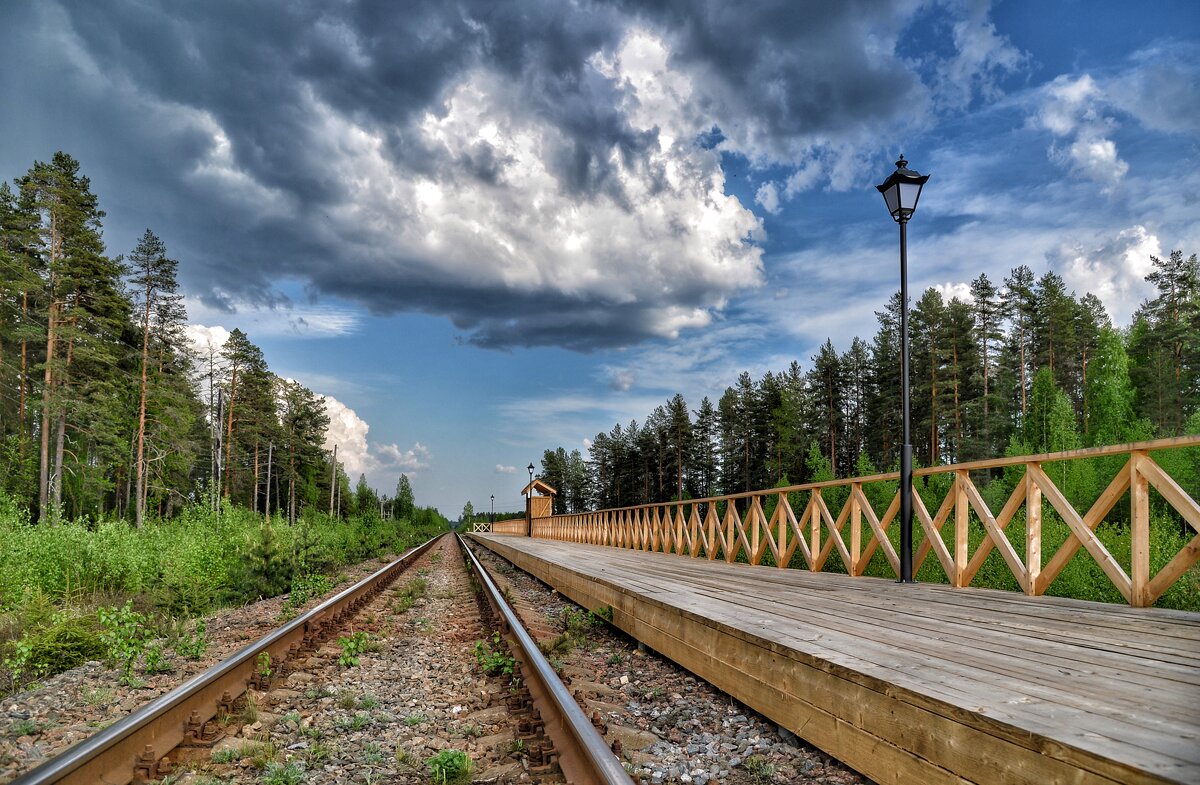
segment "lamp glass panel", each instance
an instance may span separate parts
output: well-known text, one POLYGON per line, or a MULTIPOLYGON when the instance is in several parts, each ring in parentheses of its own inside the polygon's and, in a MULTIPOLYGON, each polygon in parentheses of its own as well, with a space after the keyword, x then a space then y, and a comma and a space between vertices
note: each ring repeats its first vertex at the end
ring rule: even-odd
POLYGON ((899 209, 900 187, 898 184, 894 184, 883 192, 889 214, 896 215, 899 209))
POLYGON ((915 209, 921 191, 922 185, 918 183, 903 183, 902 181, 899 185, 901 207, 906 211, 911 211, 915 209))

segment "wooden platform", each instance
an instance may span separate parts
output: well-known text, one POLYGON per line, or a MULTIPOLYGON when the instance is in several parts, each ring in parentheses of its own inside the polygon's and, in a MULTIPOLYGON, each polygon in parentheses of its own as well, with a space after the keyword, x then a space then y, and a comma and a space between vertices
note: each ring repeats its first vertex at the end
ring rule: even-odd
POLYGON ((505 535, 475 535, 476 539, 589 609, 612 606, 615 623, 629 634, 880 783, 1200 783, 1200 614, 919 584, 903 586, 886 580, 712 562, 684 557, 505 535))

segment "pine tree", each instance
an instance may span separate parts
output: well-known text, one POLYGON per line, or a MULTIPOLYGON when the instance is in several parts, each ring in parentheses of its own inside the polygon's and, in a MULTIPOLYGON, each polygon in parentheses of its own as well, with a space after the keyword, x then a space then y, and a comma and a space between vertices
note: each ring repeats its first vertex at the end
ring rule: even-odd
POLYGON ((839 468, 837 464, 840 441, 843 435, 845 415, 845 379, 840 357, 828 338, 812 359, 813 366, 806 376, 806 384, 812 408, 812 424, 815 436, 835 475, 839 468))
POLYGON ((673 494, 676 499, 685 499, 685 482, 688 459, 691 453, 692 427, 689 409, 682 394, 677 394, 667 402, 666 410, 667 432, 667 451, 674 481, 673 494))
POLYGON ((152 339, 159 349, 160 369, 163 355, 177 345, 186 315, 183 311, 176 278, 178 263, 166 256, 166 245, 148 228, 130 256, 132 272, 131 282, 139 298, 137 302, 141 323, 141 346, 138 413, 136 433, 135 473, 135 525, 140 528, 144 521, 147 490, 146 451, 147 405, 152 378, 151 367, 151 351, 152 339))
POLYGON ((840 362, 846 387, 844 420, 845 426, 845 435, 842 441, 839 465, 847 468, 854 465, 859 455, 867 449, 870 438, 868 419, 868 405, 873 393, 871 386, 872 380, 870 350, 865 341, 855 336, 849 350, 842 355, 840 362))
POLYGON ((911 397, 914 457, 924 465, 935 465, 941 462, 941 453, 946 416, 949 406, 946 402, 948 383, 944 377, 945 349, 943 344, 946 308, 940 292, 930 287, 921 296, 911 314, 911 397))
POLYGON ((286 468, 289 520, 294 523, 299 513, 300 504, 315 504, 318 500, 315 479, 325 474, 324 436, 330 422, 323 400, 298 382, 279 379, 276 396, 278 404, 282 459, 286 468))
POLYGON ((805 476, 805 458, 813 438, 810 429, 811 416, 805 377, 798 362, 793 361, 787 370, 777 376, 780 392, 779 403, 772 413, 777 456, 776 476, 780 478, 787 476, 791 481, 800 482, 805 476))
POLYGON ((1079 387, 1082 393, 1079 403, 1078 415, 1082 424, 1084 436, 1088 434, 1090 421, 1089 402, 1087 391, 1089 380, 1089 364, 1098 348, 1101 334, 1106 329, 1111 329, 1111 323, 1103 304, 1095 295, 1089 292, 1079 301, 1074 322, 1074 339, 1079 354, 1078 361, 1079 387))
POLYGON ((995 437, 1001 435, 1003 430, 994 421, 998 408, 996 404, 997 396, 994 389, 995 367, 999 351, 999 343, 1003 336, 1002 325, 1004 310, 999 295, 999 291, 984 273, 971 282, 972 307, 974 322, 974 334, 980 359, 981 408, 979 445, 975 454, 981 457, 997 454, 1000 446, 995 437))
POLYGON ((949 462, 959 462, 976 457, 984 457, 977 446, 983 398, 980 385, 982 361, 978 354, 979 344, 974 335, 974 316, 971 306, 957 298, 952 298, 947 306, 941 336, 950 416, 947 422, 946 457, 949 462))
POLYGON ((1158 296, 1143 305, 1136 314, 1130 353, 1134 360, 1139 413, 1149 418, 1164 435, 1179 434, 1188 417, 1197 410, 1200 397, 1197 383, 1200 379, 1200 336, 1196 327, 1200 322, 1200 265, 1195 254, 1185 259, 1181 251, 1175 250, 1165 259, 1151 256, 1155 270, 1146 277, 1158 290, 1158 296))
POLYGON ((694 485, 694 495, 700 499, 716 495, 718 478, 718 414, 710 399, 706 395, 702 400, 699 408, 695 413, 696 420, 693 428, 692 451, 692 460, 693 469, 689 474, 694 485))
POLYGON ((31 233, 30 250, 40 258, 37 267, 44 277, 42 317, 46 325, 46 348, 43 360, 39 471, 39 517, 61 511, 69 414, 79 422, 89 422, 93 440, 84 439, 78 450, 72 450, 78 468, 84 469, 101 464, 99 452, 110 447, 114 430, 96 426, 111 425, 116 389, 110 372, 119 358, 116 338, 128 320, 129 304, 120 291, 121 264, 105 256, 100 224, 104 214, 90 188, 90 180, 80 174, 79 162, 59 151, 49 164, 38 162, 18 182, 21 208, 26 214, 31 233), (51 432, 55 441, 53 456, 50 448, 51 432))
POLYGON ((221 350, 228 376, 225 383, 224 462, 223 493, 227 498, 236 499, 244 494, 249 507, 257 508, 258 468, 252 464, 266 445, 262 439, 263 426, 276 422, 272 374, 268 370, 260 348, 253 344, 244 332, 235 327, 221 350), (241 467, 253 470, 253 481, 247 484, 242 477, 241 467))
POLYGON ((1032 322, 1036 308, 1033 272, 1025 264, 1012 269, 1010 276, 1005 279, 1002 300, 1005 313, 1011 324, 1011 329, 1005 348, 1005 356, 1012 375, 1016 381, 1016 391, 1020 416, 1023 421, 1027 411, 1031 360, 1030 347, 1032 322))

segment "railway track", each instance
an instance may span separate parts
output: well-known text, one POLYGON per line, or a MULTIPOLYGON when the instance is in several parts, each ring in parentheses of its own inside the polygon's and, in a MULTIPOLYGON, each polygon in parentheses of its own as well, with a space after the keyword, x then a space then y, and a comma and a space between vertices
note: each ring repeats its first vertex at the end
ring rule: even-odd
MULTIPOLYGON (((512 673, 503 705, 518 733, 511 743, 523 752, 519 777, 537 783, 567 782, 582 785, 629 785, 631 779, 551 668, 482 564, 457 537, 444 536, 430 540, 180 686, 14 780, 12 785, 48 785, 52 783, 121 784, 162 779, 181 769, 181 761, 203 759, 226 736, 238 733, 231 725, 237 706, 256 695, 298 681, 322 649, 329 649, 329 639, 356 622, 356 613, 374 617, 387 613, 385 589, 420 560, 442 562, 440 554, 462 552, 480 587, 478 606, 482 618, 467 633, 494 627, 510 645, 512 673)), ((393 651, 394 656, 406 656, 402 642, 393 651)), ((445 569, 462 571, 447 562, 445 569)))

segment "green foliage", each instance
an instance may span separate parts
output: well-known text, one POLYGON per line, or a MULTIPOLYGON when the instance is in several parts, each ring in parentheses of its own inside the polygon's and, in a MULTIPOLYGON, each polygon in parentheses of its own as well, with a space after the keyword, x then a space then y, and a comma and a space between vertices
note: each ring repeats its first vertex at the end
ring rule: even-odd
MULTIPOLYGON (((102 608, 98 611, 101 628, 100 639, 105 649, 105 655, 110 664, 122 670, 121 682, 127 685, 133 681, 133 670, 137 661, 146 651, 151 638, 151 633, 144 615, 132 609, 132 601, 127 601, 123 607, 102 608)), ((156 665, 160 651, 155 656, 156 665)))
POLYGON ((284 592, 290 586, 295 564, 291 554, 280 541, 270 520, 264 520, 250 540, 244 554, 243 567, 239 582, 244 591, 256 597, 271 597, 284 592))
POLYGON ((270 678, 273 672, 271 665, 272 659, 269 652, 263 651, 257 655, 255 663, 255 672, 261 679, 266 680, 270 678))
POLYGON ((470 758, 465 752, 458 750, 445 749, 425 761, 429 769, 431 781, 436 785, 457 785, 469 781, 472 765, 470 758))
POLYGON ((360 631, 348 636, 338 637, 337 642, 342 650, 338 663, 346 667, 352 667, 360 665, 360 656, 367 651, 372 639, 368 633, 360 631))
POLYGON ((204 620, 199 620, 191 631, 183 630, 178 637, 174 646, 175 652, 180 656, 193 660, 199 660, 206 654, 209 645, 209 641, 206 635, 206 625, 204 620))
POLYGON ((15 627, 16 637, 0 647, 0 662, 9 675, 10 686, 15 689, 25 682, 77 666, 89 660, 104 656, 105 647, 99 635, 97 615, 68 605, 58 609, 41 592, 28 592, 22 605, 9 615, 15 627))
POLYGON ((335 722, 335 727, 342 731, 353 730, 361 730, 374 724, 374 721, 369 714, 362 712, 357 712, 353 715, 339 717, 335 722))
POLYGON ((392 612, 398 615, 405 613, 411 608, 417 599, 423 596, 427 588, 427 580, 421 576, 413 579, 401 590, 393 593, 395 598, 389 606, 392 612))
POLYGON ((491 641, 479 640, 475 641, 473 651, 477 664, 486 675, 505 675, 510 676, 514 673, 515 660, 508 652, 507 647, 503 643, 499 632, 494 632, 491 641))
POLYGON ((330 591, 332 587, 331 581, 323 575, 309 573, 293 578, 289 596, 288 605, 293 608, 298 608, 313 598, 321 596, 330 591))
MULTIPOLYGON (((446 529, 446 521, 433 510, 415 509, 416 523, 392 520, 367 525, 355 518, 341 522, 318 514, 306 515, 294 526, 277 519, 270 524, 269 547, 264 546, 263 519, 237 507, 224 506, 219 515, 203 505, 190 506, 169 522, 150 520, 139 530, 122 521, 63 521, 55 526, 32 525, 25 510, 0 493, 0 616, 7 620, 0 630, 0 661, 6 661, 11 684, 55 673, 108 654, 96 610, 85 610, 89 597, 137 597, 139 607, 153 607, 158 614, 177 615, 206 612, 226 604, 241 604, 259 597, 266 584, 313 593, 327 591, 327 578, 309 569, 292 578, 291 565, 342 565, 390 552, 401 552, 446 529), (269 550, 271 559, 260 558, 250 571, 246 565, 269 550), (55 617, 56 608, 66 615, 55 617)), ((184 657, 203 656, 202 633, 180 635, 174 650, 184 657)))

